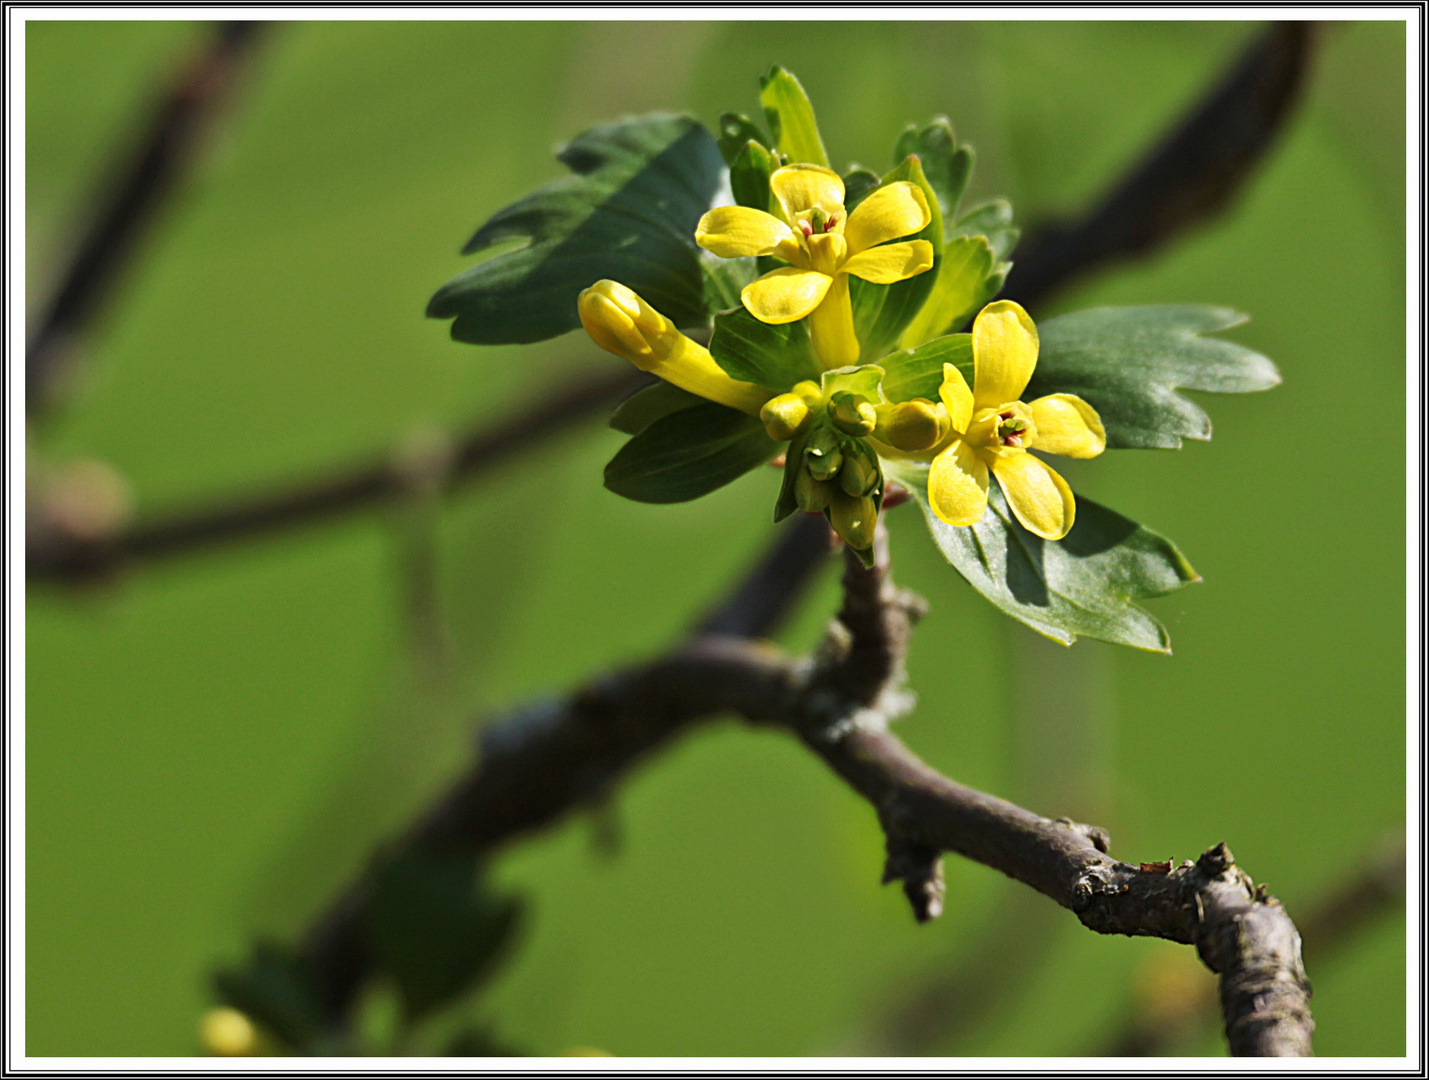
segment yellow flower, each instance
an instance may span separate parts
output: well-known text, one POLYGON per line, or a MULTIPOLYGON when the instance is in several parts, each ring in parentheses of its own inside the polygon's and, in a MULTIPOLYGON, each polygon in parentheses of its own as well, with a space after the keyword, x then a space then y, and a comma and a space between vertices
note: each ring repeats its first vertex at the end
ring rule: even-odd
POLYGON ((579 294, 577 311, 587 333, 597 345, 676 386, 710 400, 757 416, 774 393, 754 384, 733 379, 716 362, 705 348, 684 335, 666 318, 625 285, 603 279, 579 294))
POLYGON ((694 235, 698 244, 721 258, 772 255, 792 264, 764 275, 744 288, 740 297, 747 311, 766 324, 784 324, 809 316, 814 349, 828 369, 857 364, 859 353, 849 293, 848 274, 881 285, 904 280, 932 268, 933 246, 925 240, 884 243, 922 230, 932 218, 921 188, 904 180, 876 189, 849 214, 844 214, 844 185, 838 174, 820 166, 798 163, 775 170, 769 183, 786 220, 747 206, 719 207, 703 215, 694 235))
POLYGON ((1025 404, 1020 399, 1035 369, 1039 345, 1035 323, 1017 303, 999 300, 984 307, 971 329, 975 384, 971 390, 958 367, 945 363, 940 395, 951 425, 951 434, 932 461, 928 479, 928 499, 938 518, 956 527, 976 524, 986 512, 989 467, 996 477, 1016 518, 1031 532, 1047 540, 1058 540, 1069 532, 1075 520, 1075 496, 1059 474, 1027 451, 1032 448, 1075 458, 1093 458, 1104 451, 1106 443, 1104 428, 1096 411, 1082 399, 1070 394, 1052 394, 1025 404))

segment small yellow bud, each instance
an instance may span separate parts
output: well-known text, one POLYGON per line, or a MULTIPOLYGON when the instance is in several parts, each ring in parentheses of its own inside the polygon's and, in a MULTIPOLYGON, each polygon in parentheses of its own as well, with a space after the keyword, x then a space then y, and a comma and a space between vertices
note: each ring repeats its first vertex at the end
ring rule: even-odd
POLYGON ((861 437, 872 433, 877 421, 877 413, 873 405, 860 396, 845 392, 833 394, 830 403, 830 411, 834 424, 846 434, 861 437))
POLYGON ((870 495, 876 490, 879 479, 879 471, 876 465, 865 456, 856 454, 847 454, 838 476, 839 485, 846 494, 856 497, 870 495))
POLYGON ((795 480, 794 494, 797 504, 802 511, 809 513, 819 513, 828 507, 833 497, 833 486, 827 482, 814 479, 807 468, 800 468, 795 480))
POLYGON ((770 438, 776 441, 787 441, 795 437, 805 426, 810 414, 809 407, 797 393, 786 393, 770 399, 761 409, 760 417, 770 438))
POLYGON ((877 519, 877 509, 873 499, 868 497, 854 498, 840 492, 835 494, 831 508, 830 520, 835 531, 850 546, 856 549, 866 549, 872 545, 877 519))
POLYGON ((614 281, 602 280, 582 292, 578 299, 578 314, 587 333, 597 345, 647 370, 657 359, 649 339, 669 332, 668 321, 651 308, 632 290, 614 281))
POLYGON ((818 383, 811 380, 802 380, 792 388, 791 392, 800 396, 811 409, 818 405, 823 403, 823 394, 822 389, 818 383))
POLYGON ((200 1024, 200 1037, 202 1045, 207 1053, 219 1056, 251 1056, 259 1051, 259 1035, 253 1024, 244 1013, 230 1007, 220 1007, 208 1011, 203 1017, 200 1024))
POLYGON ((877 438, 898 449, 907 452, 918 452, 930 449, 948 435, 950 426, 946 408, 940 404, 936 405, 925 399, 918 398, 883 409, 877 432, 877 438))

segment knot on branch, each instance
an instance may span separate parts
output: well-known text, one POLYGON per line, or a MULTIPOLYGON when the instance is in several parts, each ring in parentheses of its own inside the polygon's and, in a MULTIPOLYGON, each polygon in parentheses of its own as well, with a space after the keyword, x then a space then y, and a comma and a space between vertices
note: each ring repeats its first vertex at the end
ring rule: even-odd
POLYGON ((945 890, 941 854, 936 848, 907 839, 903 834, 885 824, 887 856, 882 881, 884 885, 900 880, 917 922, 921 924, 936 918, 942 913, 945 890))

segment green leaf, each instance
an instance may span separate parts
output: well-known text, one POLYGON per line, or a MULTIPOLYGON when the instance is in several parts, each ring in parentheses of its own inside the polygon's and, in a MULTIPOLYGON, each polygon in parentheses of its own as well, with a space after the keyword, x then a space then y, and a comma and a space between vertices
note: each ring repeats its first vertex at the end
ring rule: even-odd
POLYGON ((243 1013, 294 1050, 307 1051, 331 1034, 311 972, 291 951, 268 942, 260 942, 255 947, 248 962, 241 968, 218 971, 213 977, 215 991, 221 1001, 243 1013))
POLYGON ((605 468, 605 486, 615 493, 639 502, 668 503, 687 501, 709 493, 773 458, 779 446, 770 439, 758 419, 718 404, 708 403, 661 418, 626 443, 605 468))
POLYGON ((1200 335, 1239 326, 1247 317, 1228 309, 1194 305, 1094 308, 1053 318, 1039 324, 1040 355, 1024 400, 1062 391, 1080 396, 1097 410, 1106 429, 1109 448, 1178 448, 1182 438, 1210 439, 1210 418, 1199 406, 1175 391, 1185 389, 1222 393, 1241 393, 1270 389, 1281 381, 1273 362, 1243 345, 1200 335))
POLYGON ((950 363, 960 367, 970 387, 974 381, 971 335, 964 333, 937 338, 915 348, 890 354, 879 361, 885 372, 881 389, 890 402, 900 402, 922 397, 936 403, 939 399, 939 389, 943 380, 943 364, 950 363))
POLYGON ((880 185, 882 179, 870 169, 854 166, 842 177, 845 187, 844 205, 846 212, 851 213, 862 200, 880 185))
POLYGON ((708 403, 706 399, 661 380, 653 385, 640 389, 626 399, 616 408, 609 421, 609 427, 630 435, 638 435, 656 421, 668 415, 708 403))
POLYGON ((828 167, 829 162, 817 125, 811 103, 799 81, 787 70, 775 64, 768 76, 762 77, 760 99, 776 148, 792 163, 807 163, 828 167))
POLYGON ((704 299, 706 310, 710 312, 718 312, 740 305, 742 289, 757 277, 756 259, 748 257, 724 258, 702 251, 700 255, 700 264, 704 286, 704 299))
POLYGON ((838 392, 846 392, 861 396, 874 404, 881 404, 884 399, 880 386, 885 373, 882 367, 875 365, 862 365, 834 369, 823 372, 821 379, 821 387, 826 401, 838 392))
POLYGON ((938 278, 943 258, 943 223, 936 195, 929 186, 918 158, 910 157, 883 178, 884 185, 902 180, 916 183, 923 191, 931 213, 929 224, 917 234, 899 240, 925 239, 933 246, 934 264, 929 270, 906 280, 884 285, 851 278, 849 283, 856 331, 861 347, 861 359, 864 363, 876 360, 893 345, 927 300, 938 278))
POLYGON ((780 493, 776 501, 774 520, 777 524, 796 511, 798 507, 795 490, 795 485, 799 470, 803 468, 809 433, 807 429, 792 440, 786 451, 786 459, 783 471, 780 493))
POLYGON ((383 864, 377 872, 368 909, 367 938, 380 967, 396 981, 408 1020, 417 1019, 451 1001, 490 974, 518 924, 520 909, 517 901, 491 894, 483 884, 474 855, 464 852, 439 852, 412 848, 383 864))
POLYGON ((455 319, 450 332, 456 340, 477 344, 525 343, 547 339, 578 327, 577 294, 598 280, 608 278, 626 284, 679 326, 703 325, 707 318, 699 250, 693 240, 694 227, 724 187, 726 170, 712 135, 693 118, 668 114, 650 114, 596 127, 577 137, 556 154, 575 174, 545 185, 495 214, 471 239, 463 253, 482 252, 503 241, 522 240, 525 244, 486 259, 443 286, 427 306, 428 317, 455 319))
POLYGON ((947 240, 960 236, 984 236, 992 249, 995 260, 1000 263, 1008 258, 1020 236, 1020 229, 1013 225, 1013 211, 1010 203, 1006 199, 997 198, 976 205, 948 228, 947 240))
POLYGON ((787 390, 802 379, 819 379, 821 368, 813 351, 807 320, 778 325, 762 323, 741 306, 716 316, 709 348, 712 356, 722 369, 733 378, 778 391, 787 390))
POLYGON ((737 204, 770 213, 772 200, 769 179, 777 165, 769 151, 757 142, 750 139, 732 163, 730 171, 730 182, 732 193, 737 204))
POLYGON ((949 222, 955 219, 959 203, 973 171, 974 155, 971 147, 957 145, 951 124, 946 117, 939 117, 922 129, 910 124, 898 141, 894 155, 895 164, 910 155, 918 155, 929 184, 936 195, 944 220, 949 222))
POLYGON ((981 593, 1003 611, 1053 640, 1070 645, 1079 635, 1156 652, 1171 651, 1166 628, 1135 602, 1171 592, 1200 579, 1172 541, 1090 500, 1077 496, 1076 521, 1070 533, 1060 541, 1046 541, 1028 532, 1014 519, 994 478, 990 486, 988 511, 978 525, 953 527, 936 518, 927 502, 926 463, 885 463, 891 475, 908 487, 922 508, 934 540, 950 563, 981 593))
POLYGON ((720 115, 718 126, 719 131, 718 145, 726 163, 732 167, 748 142, 753 141, 766 149, 772 149, 773 144, 758 126, 745 115, 727 112, 720 115))
POLYGON ((946 334, 965 325, 1002 287, 1009 263, 996 266, 993 250, 984 236, 959 236, 949 241, 944 249, 942 265, 936 271, 938 276, 928 299, 900 337, 900 346, 909 348, 946 334))

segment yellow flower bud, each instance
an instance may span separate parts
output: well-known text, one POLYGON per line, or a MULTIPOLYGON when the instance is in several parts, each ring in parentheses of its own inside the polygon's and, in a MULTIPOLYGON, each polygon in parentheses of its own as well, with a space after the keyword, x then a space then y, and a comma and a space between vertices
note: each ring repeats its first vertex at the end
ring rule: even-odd
POLYGON ((855 549, 866 549, 872 545, 877 519, 877 509, 873 499, 868 497, 855 498, 837 492, 832 501, 830 519, 836 533, 855 549))
POLYGON ((802 380, 792 388, 791 392, 800 396, 811 409, 823 403, 823 392, 820 384, 811 380, 802 380))
POLYGON ((807 468, 801 467, 796 475, 794 492, 796 501, 800 509, 808 513, 819 513, 828 507, 833 497, 833 488, 831 484, 814 479, 807 468))
POLYGON ((861 454, 845 454, 845 459, 838 476, 839 485, 846 494, 856 497, 870 495, 876 490, 880 475, 876 464, 868 457, 861 454))
POLYGON ((873 405, 860 396, 847 392, 835 393, 830 401, 830 411, 834 424, 846 434, 861 437, 872 433, 877 421, 877 413, 873 405))
POLYGON ((786 393, 770 399, 760 411, 760 417, 770 438, 776 441, 788 441, 795 437, 805 426, 810 414, 809 407, 797 393, 786 393))
POLYGON ((924 399, 920 398, 883 408, 875 437, 897 449, 907 452, 918 452, 930 449, 944 439, 951 430, 946 408, 924 399))
POLYGON ((206 1053, 219 1056, 252 1056, 260 1051, 260 1038, 253 1024, 245 1014, 230 1007, 219 1007, 206 1012, 200 1023, 200 1039, 206 1053))
POLYGON ((670 321, 629 288, 612 280, 600 280, 580 294, 577 306, 582 325, 595 344, 682 389, 756 416, 772 393, 752 383, 735 380, 717 365, 709 351, 680 332, 670 321))

